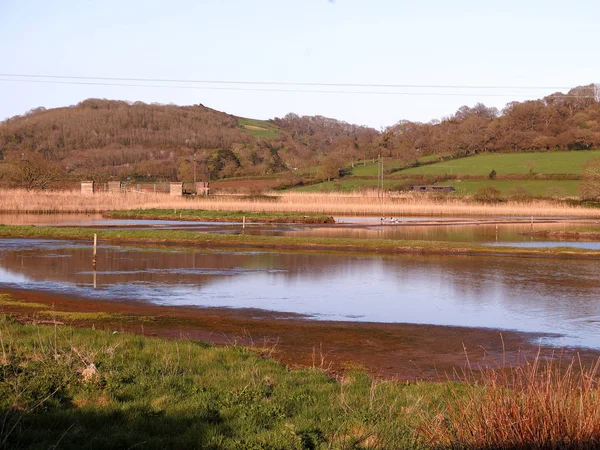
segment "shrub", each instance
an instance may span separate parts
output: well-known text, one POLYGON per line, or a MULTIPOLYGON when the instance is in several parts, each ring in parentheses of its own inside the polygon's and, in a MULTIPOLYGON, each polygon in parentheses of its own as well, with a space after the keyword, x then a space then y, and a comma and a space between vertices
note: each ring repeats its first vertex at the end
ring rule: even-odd
POLYGON ((504 200, 501 193, 496 187, 489 186, 489 187, 482 188, 477 191, 474 196, 474 199, 479 202, 486 203, 498 203, 504 200))
POLYGON ((494 179, 496 178, 497 172, 494 170, 492 170, 489 174, 489 178, 493 180, 494 179))

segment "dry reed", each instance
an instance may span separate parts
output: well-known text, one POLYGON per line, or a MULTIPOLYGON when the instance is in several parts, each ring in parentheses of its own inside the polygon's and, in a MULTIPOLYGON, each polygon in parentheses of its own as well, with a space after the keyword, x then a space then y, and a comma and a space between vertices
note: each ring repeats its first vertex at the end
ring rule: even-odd
POLYGON ((600 390, 598 386, 598 376, 599 362, 585 369, 578 359, 573 359, 568 363, 563 363, 561 359, 542 359, 538 354, 535 359, 513 368, 484 368, 475 382, 473 372, 463 377, 466 384, 463 389, 452 389, 433 418, 426 418, 419 431, 428 448, 441 449, 584 449, 600 447, 600 390))
POLYGON ((332 215, 363 216, 396 216, 409 215, 432 216, 525 216, 600 217, 600 209, 573 206, 557 202, 538 200, 519 202, 509 202, 498 204, 483 204, 452 196, 437 198, 414 194, 377 199, 376 193, 357 193, 353 194, 331 193, 310 194, 306 193, 282 193, 277 195, 252 197, 246 196, 219 196, 190 198, 170 196, 166 194, 145 194, 129 193, 125 194, 99 193, 89 196, 70 191, 51 192, 1 189, 0 194, 0 212, 29 213, 88 213, 121 210, 159 208, 166 209, 202 209, 222 211, 278 212, 314 213, 332 215))

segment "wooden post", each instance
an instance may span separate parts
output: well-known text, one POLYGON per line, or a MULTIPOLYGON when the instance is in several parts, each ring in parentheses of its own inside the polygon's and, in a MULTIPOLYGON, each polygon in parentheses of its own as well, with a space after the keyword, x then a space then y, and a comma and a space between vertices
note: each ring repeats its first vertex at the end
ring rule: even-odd
POLYGON ((244 215, 243 217, 243 223, 242 228, 245 229, 246 219, 244 215))
POLYGON ((93 262, 92 260, 94 271, 96 268, 96 264, 97 246, 97 235, 95 232, 94 236, 93 251, 93 262))

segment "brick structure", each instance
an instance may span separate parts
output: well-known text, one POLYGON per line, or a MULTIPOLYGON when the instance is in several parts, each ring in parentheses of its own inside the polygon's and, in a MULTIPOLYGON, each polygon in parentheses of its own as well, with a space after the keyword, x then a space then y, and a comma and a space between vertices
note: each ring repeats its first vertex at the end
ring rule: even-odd
POLYGON ((122 182, 120 181, 109 181, 107 184, 108 192, 111 193, 120 193, 121 191, 122 186, 122 182))
POLYGON ((179 182, 173 182, 169 183, 169 192, 171 196, 182 196, 183 194, 183 183, 179 182))
POLYGON ((84 195, 90 195, 90 196, 94 194, 94 182, 92 181, 82 181, 81 184, 81 194, 84 195))

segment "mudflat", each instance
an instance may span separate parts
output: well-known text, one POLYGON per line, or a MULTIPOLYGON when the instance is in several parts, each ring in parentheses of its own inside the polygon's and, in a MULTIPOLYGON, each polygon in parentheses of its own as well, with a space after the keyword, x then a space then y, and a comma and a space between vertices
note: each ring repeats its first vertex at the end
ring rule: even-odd
POLYGON ((44 324, 66 324, 81 327, 93 327, 119 332, 127 332, 178 339, 191 339, 219 345, 242 345, 255 347, 259 351, 290 366, 317 366, 337 372, 355 369, 364 369, 376 377, 409 380, 421 379, 444 380, 469 367, 476 369, 482 365, 516 364, 540 352, 542 357, 567 358, 577 355, 584 361, 592 361, 600 356, 599 351, 582 349, 557 349, 536 344, 541 335, 492 329, 391 323, 362 323, 307 320, 304 316, 253 309, 206 308, 156 306, 133 302, 117 302, 92 300, 39 292, 3 289, 1 293, 16 301, 4 301, 0 309, 21 322, 36 322, 44 324), (77 314, 82 312, 103 314, 77 314))

